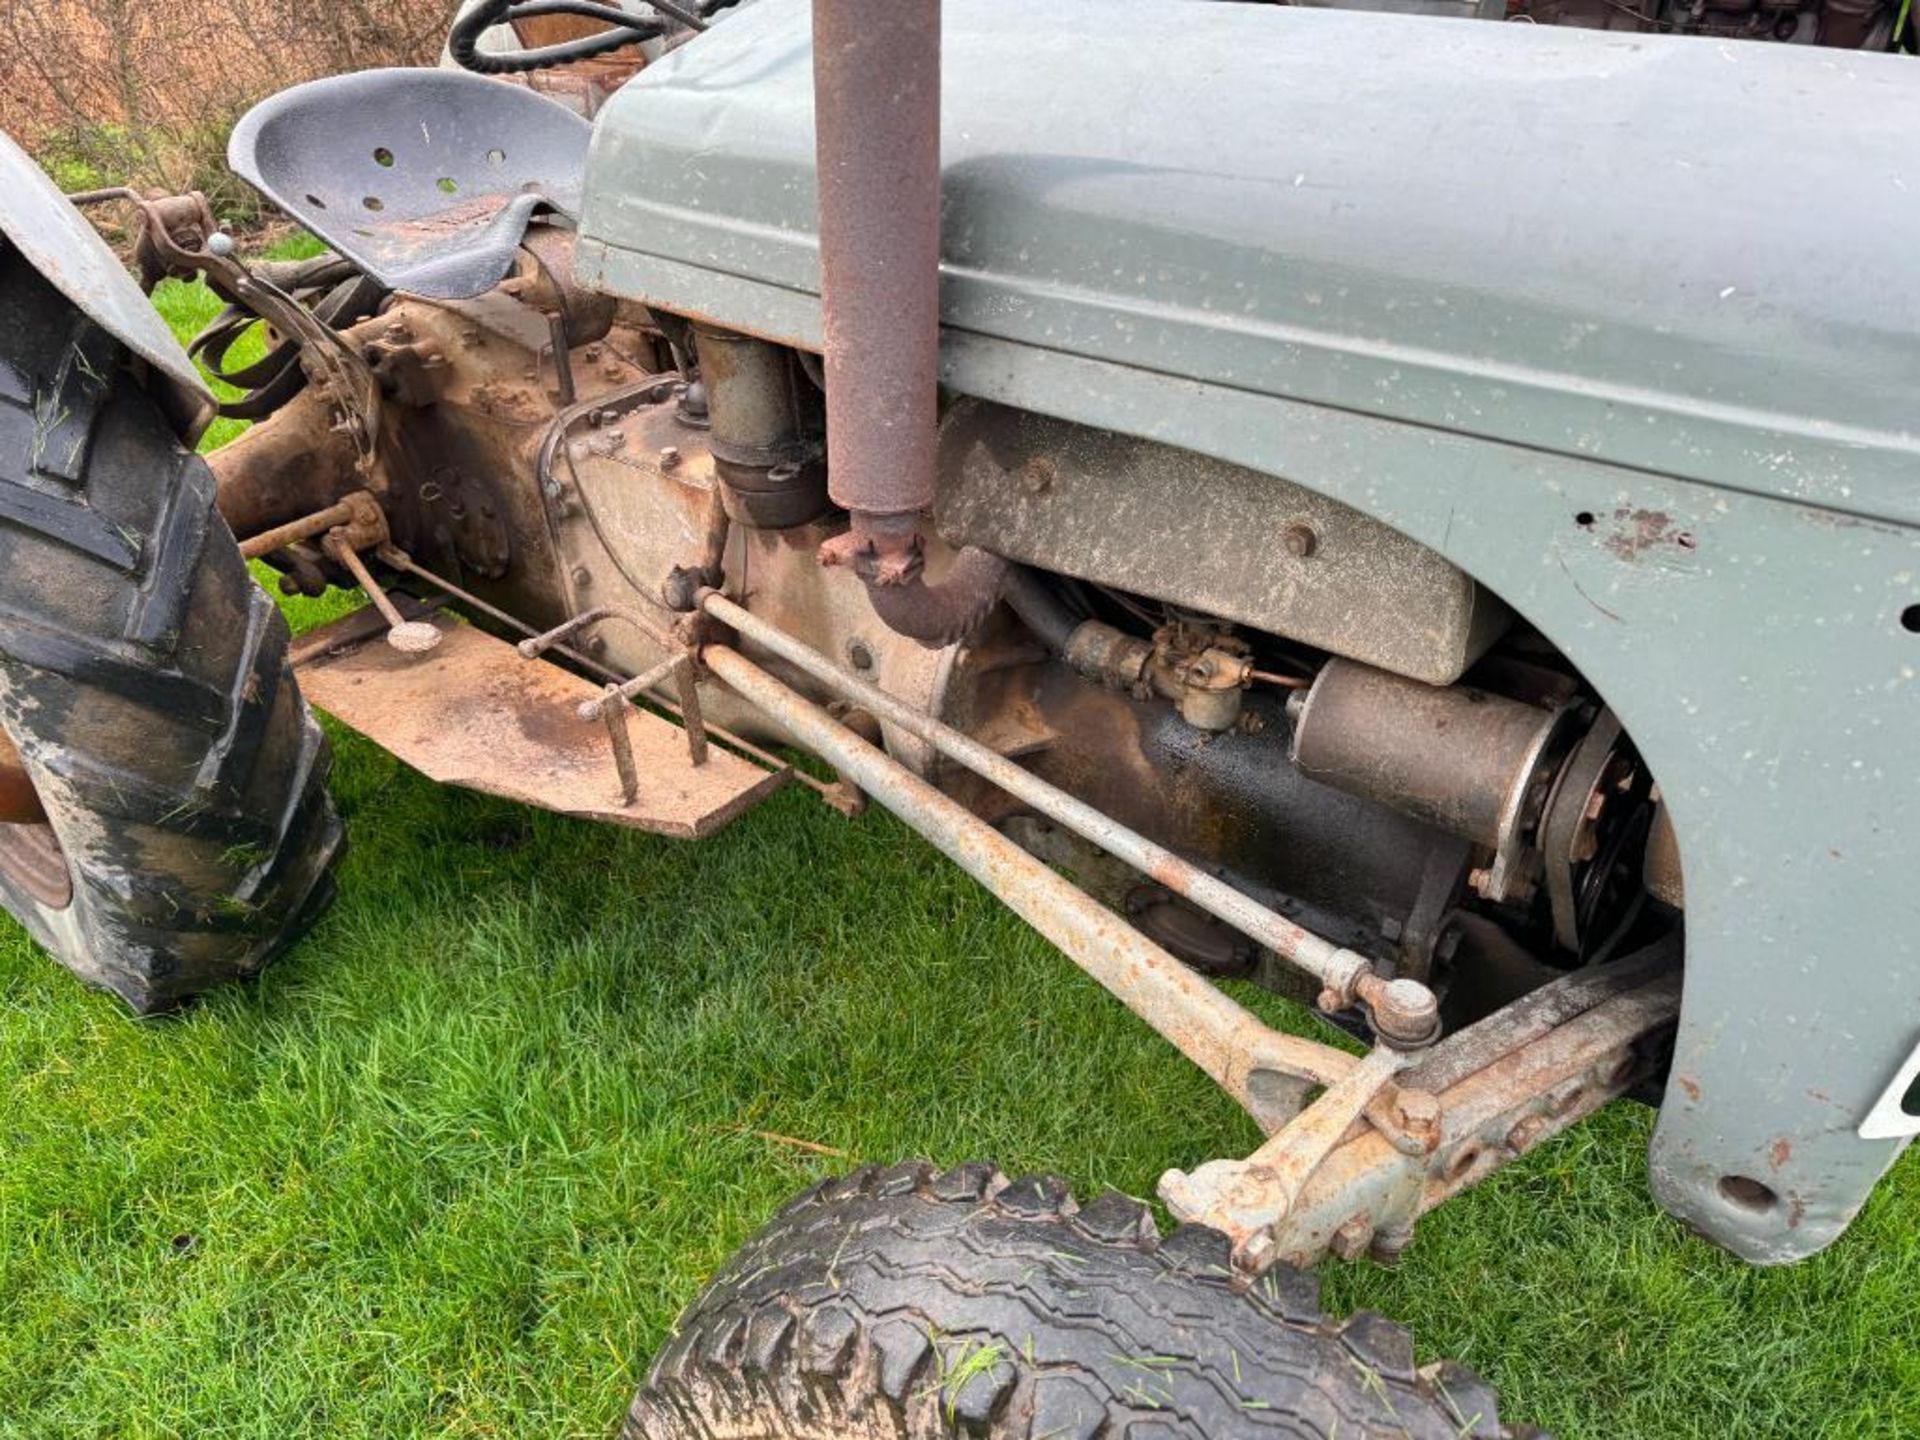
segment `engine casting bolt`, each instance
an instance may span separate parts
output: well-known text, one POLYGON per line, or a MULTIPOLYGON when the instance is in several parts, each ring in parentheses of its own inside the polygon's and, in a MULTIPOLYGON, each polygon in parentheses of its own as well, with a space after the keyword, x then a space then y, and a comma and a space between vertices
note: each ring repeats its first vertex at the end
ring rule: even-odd
POLYGON ((1282 531, 1282 542, 1287 551, 1298 558, 1310 558, 1317 548, 1317 535, 1311 527, 1303 523, 1296 522, 1287 525, 1282 531))
POLYGON ((576 566, 571 573, 571 577, 576 585, 583 588, 589 586, 592 582, 592 573, 586 566, 576 566))
POLYGON ((682 456, 678 447, 669 445, 662 448, 659 453, 659 465, 662 470, 673 470, 680 464, 682 456))

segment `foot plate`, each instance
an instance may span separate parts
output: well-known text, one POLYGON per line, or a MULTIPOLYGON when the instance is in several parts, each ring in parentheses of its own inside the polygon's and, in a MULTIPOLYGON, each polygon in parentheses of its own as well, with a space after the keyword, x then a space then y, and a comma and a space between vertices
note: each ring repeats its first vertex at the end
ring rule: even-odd
POLYGON ((641 786, 633 804, 624 804, 604 722, 579 719, 577 707, 602 693, 594 683, 543 661, 523 659, 513 647, 445 613, 430 617, 444 637, 432 651, 407 655, 390 647, 362 611, 303 637, 295 652, 295 669, 308 700, 432 779, 562 813, 683 838, 710 835, 786 782, 789 770, 770 771, 710 744, 705 765, 690 764, 684 730, 662 717, 637 709, 629 713, 629 732, 641 786))

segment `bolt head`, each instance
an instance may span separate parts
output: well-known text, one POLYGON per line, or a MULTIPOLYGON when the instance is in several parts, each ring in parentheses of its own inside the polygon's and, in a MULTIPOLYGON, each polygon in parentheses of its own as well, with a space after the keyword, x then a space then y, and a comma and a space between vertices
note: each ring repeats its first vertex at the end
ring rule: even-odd
POLYGON ((1245 1237, 1234 1247, 1232 1258, 1235 1267, 1246 1273, 1257 1275, 1269 1267, 1273 1260, 1276 1246, 1272 1233, 1263 1230, 1245 1237))
POLYGON ((1543 1116, 1532 1115, 1523 1118, 1510 1130, 1506 1140, 1507 1146, 1517 1154, 1524 1154, 1542 1139, 1548 1123, 1543 1116))
POLYGON ((1373 1238, 1374 1229, 1370 1219, 1362 1214, 1350 1218, 1339 1227, 1329 1239, 1329 1250, 1339 1259, 1350 1262, 1357 1260, 1366 1254, 1373 1238))
POLYGON ((1317 549, 1317 534, 1310 526, 1302 522, 1293 522, 1284 527, 1281 537, 1284 548, 1292 555, 1298 558, 1310 558, 1317 549))
POLYGON ((1400 1090, 1395 1100, 1393 1112, 1396 1122, 1412 1133, 1425 1134, 1437 1132, 1441 1121, 1441 1107, 1437 1097, 1426 1091, 1415 1089, 1400 1090))
POLYGON ((658 458, 660 467, 664 470, 671 470, 680 464, 682 456, 678 447, 669 445, 664 447, 660 450, 658 458))

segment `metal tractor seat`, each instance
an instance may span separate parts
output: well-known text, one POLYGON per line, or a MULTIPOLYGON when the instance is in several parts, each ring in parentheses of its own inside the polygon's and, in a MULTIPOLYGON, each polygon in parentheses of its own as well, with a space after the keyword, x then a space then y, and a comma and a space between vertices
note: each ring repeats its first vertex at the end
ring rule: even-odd
POLYGON ((528 224, 542 212, 577 219, 591 126, 564 106, 518 86, 458 71, 396 67, 312 81, 272 96, 246 113, 230 136, 228 164, 275 205, 390 289, 441 299, 468 298, 485 292, 506 276, 528 224))

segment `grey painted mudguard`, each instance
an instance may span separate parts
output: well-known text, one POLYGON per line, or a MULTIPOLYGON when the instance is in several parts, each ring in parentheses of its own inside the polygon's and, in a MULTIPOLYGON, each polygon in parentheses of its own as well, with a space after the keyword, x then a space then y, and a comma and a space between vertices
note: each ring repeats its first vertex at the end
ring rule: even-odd
POLYGON ((0 132, 0 237, 17 249, 68 299, 153 368, 186 403, 174 407, 176 415, 200 417, 194 428, 209 415, 214 400, 193 363, 152 304, 87 219, 67 199, 42 168, 8 136, 0 132))
MULTIPOLYGON (((1660 779, 1680 840, 1687 900, 1686 988, 1676 1060, 1650 1153, 1652 1188, 1666 1209, 1751 1261, 1784 1262, 1818 1251, 1841 1233, 1905 1142, 1856 1133, 1920 1037, 1920 587, 1920 450, 1908 424, 1920 362, 1920 294, 1910 260, 1920 231, 1920 89, 1899 59, 1731 43, 1170 0, 949 0, 945 77, 947 225, 942 372, 955 390, 1216 455, 1305 484, 1394 524, 1486 583, 1571 656, 1618 712, 1660 779)), ((579 272, 612 291, 810 348, 820 342, 806 0, 765 0, 650 68, 600 115, 590 166, 579 272)))

